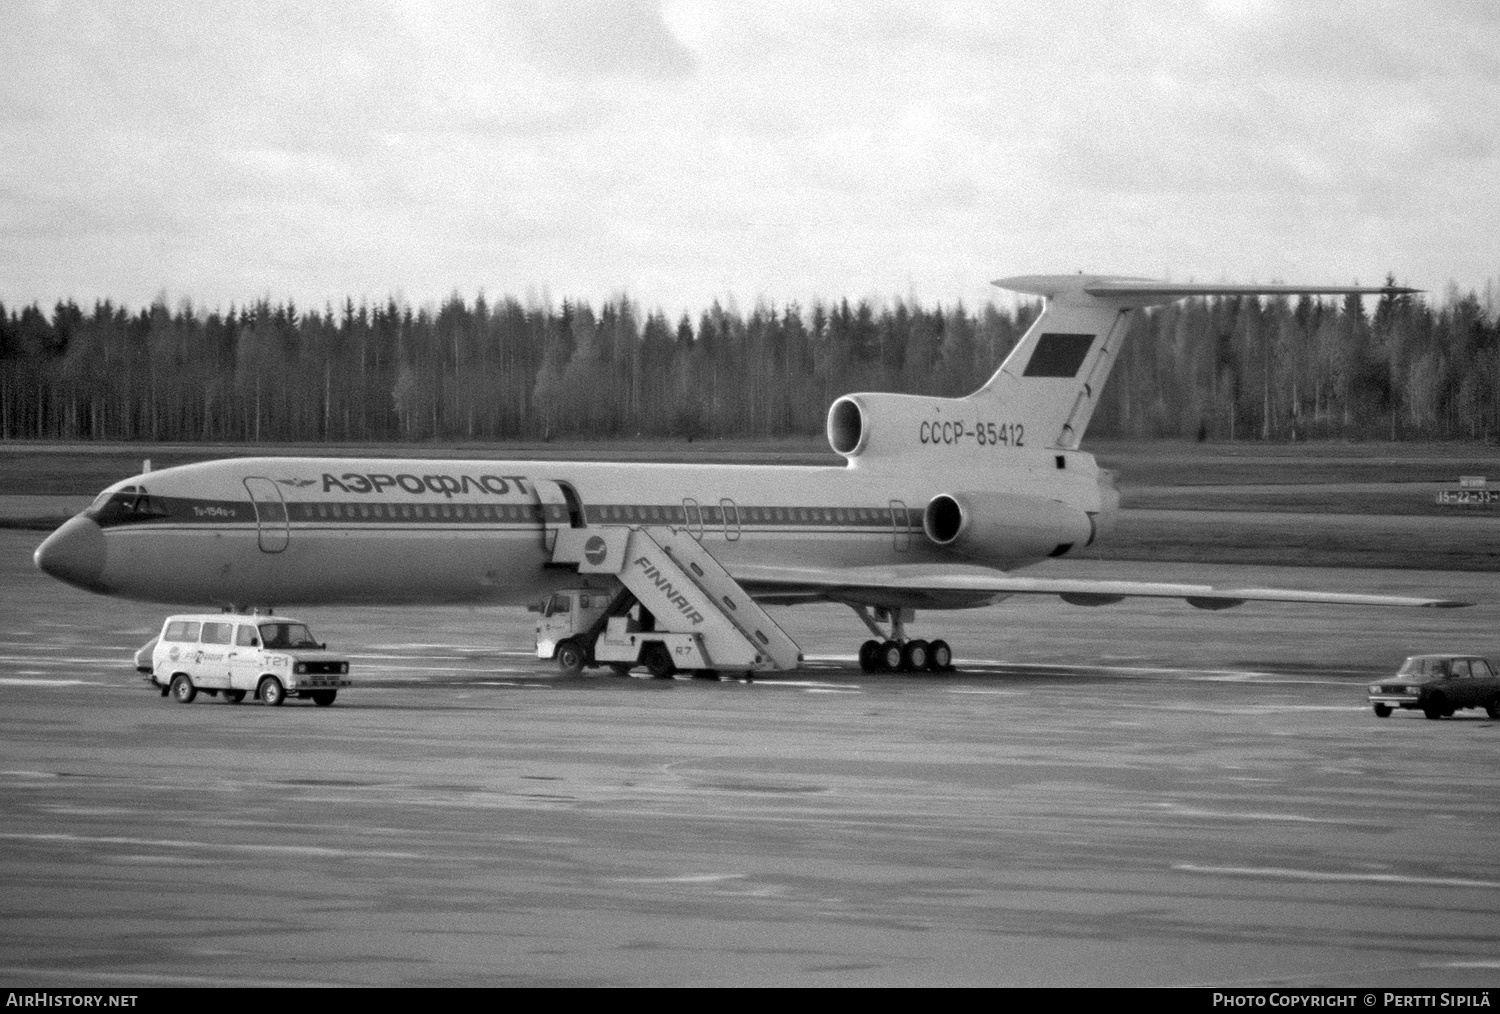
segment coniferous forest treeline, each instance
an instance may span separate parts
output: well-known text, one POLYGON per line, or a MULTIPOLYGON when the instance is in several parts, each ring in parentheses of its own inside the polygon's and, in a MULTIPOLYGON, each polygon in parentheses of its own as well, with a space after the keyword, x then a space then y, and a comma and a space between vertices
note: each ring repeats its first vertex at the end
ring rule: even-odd
MULTIPOLYGON (((695 320, 645 313, 623 296, 596 309, 581 301, 552 305, 454 297, 434 310, 387 303, 308 312, 263 301, 221 314, 158 302, 136 312, 103 301, 87 311, 73 303, 0 310, 0 438, 9 439, 278 442, 449 441, 625 436, 770 438, 821 433, 828 404, 842 393, 879 390, 955 396, 972 391, 995 369, 1040 309, 925 307, 905 301, 756 308, 747 315, 715 304, 695 320)), ((1096 435, 1278 440, 1310 438, 1487 439, 1500 432, 1500 324, 1488 300, 1452 291, 1439 303, 1404 296, 1337 300, 1220 298, 1184 302, 1138 315, 1089 432, 1096 435)))

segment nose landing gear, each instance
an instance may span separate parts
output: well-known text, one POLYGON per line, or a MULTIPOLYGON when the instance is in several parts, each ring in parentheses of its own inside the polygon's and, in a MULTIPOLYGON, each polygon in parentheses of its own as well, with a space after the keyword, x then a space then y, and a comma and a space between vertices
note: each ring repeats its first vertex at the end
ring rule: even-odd
POLYGON ((945 672, 953 670, 951 649, 944 640, 927 641, 907 638, 904 623, 914 617, 914 610, 877 608, 873 618, 868 607, 861 605, 852 605, 853 610, 876 638, 864 642, 859 649, 859 663, 864 672, 945 672), (878 624, 880 620, 888 621, 890 628, 888 635, 878 624))

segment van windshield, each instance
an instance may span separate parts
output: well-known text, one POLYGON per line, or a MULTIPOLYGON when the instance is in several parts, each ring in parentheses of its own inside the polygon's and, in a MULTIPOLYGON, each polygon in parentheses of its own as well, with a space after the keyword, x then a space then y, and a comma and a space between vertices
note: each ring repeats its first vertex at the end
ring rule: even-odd
POLYGON ((318 648, 319 644, 315 641, 306 625, 301 623, 279 622, 281 623, 263 623, 259 625, 263 647, 275 649, 318 648))

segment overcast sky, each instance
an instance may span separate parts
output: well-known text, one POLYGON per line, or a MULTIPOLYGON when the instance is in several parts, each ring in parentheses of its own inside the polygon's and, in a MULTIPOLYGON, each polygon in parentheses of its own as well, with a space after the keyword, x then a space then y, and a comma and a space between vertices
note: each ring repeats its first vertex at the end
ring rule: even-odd
POLYGON ((1500 2, 1433 2, 833 3, 829 2, 325 3, 5 2, 0 38, 0 302, 147 302, 158 294, 219 308, 264 296, 311 305, 391 296, 420 305, 453 293, 602 299, 620 293, 673 314, 710 303, 911 296, 946 303, 989 299, 988 279, 1010 274, 1082 270, 1209 281, 1376 282, 1388 271, 1421 288, 1481 288, 1500 273, 1500 2))

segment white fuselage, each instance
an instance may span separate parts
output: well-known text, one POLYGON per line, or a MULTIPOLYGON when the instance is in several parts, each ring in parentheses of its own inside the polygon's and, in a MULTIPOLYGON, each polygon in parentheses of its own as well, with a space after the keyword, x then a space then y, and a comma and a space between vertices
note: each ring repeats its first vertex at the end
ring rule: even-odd
POLYGON ((972 559, 933 542, 923 530, 923 511, 935 495, 950 493, 998 493, 1098 514, 1113 507, 1107 484, 1087 453, 996 449, 983 469, 971 457, 937 445, 922 459, 828 467, 343 458, 245 458, 176 467, 133 477, 107 489, 88 512, 65 525, 38 552, 38 564, 61 578, 102 593, 161 603, 239 605, 462 603, 520 604, 579 580, 575 570, 550 566, 549 530, 578 525, 665 525, 688 528, 728 571, 754 564, 832 568, 939 562, 979 562, 1008 569, 1049 555, 1032 551, 1021 557, 972 559))

